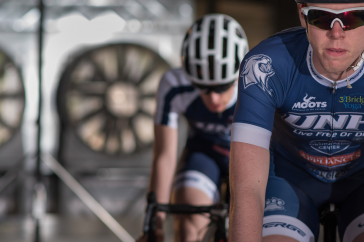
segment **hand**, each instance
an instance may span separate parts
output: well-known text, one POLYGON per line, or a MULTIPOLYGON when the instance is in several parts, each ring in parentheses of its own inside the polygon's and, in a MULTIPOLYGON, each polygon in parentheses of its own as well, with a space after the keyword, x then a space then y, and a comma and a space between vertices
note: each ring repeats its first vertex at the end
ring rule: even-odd
MULTIPOLYGON (((156 242, 164 242, 164 241, 163 222, 165 218, 165 214, 163 213, 161 214, 157 213, 156 220, 156 225, 155 223, 156 229, 155 234, 156 242)), ((148 242, 148 235, 142 235, 135 241, 138 242, 148 242)))

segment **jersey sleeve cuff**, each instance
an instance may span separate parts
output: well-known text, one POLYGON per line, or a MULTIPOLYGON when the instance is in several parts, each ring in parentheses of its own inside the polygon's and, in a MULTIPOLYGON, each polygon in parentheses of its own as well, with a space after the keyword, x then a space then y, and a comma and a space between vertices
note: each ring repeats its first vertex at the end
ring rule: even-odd
POLYGON ((168 114, 168 118, 167 118, 165 123, 160 120, 162 119, 158 119, 158 118, 157 114, 154 118, 154 123, 160 125, 165 125, 171 128, 177 129, 178 127, 178 114, 174 112, 172 112, 168 114))
POLYGON ((254 125, 243 123, 233 123, 232 126, 232 139, 231 137, 232 142, 239 142, 246 143, 258 146, 267 149, 269 149, 270 141, 270 139, 272 132, 268 130, 254 125))

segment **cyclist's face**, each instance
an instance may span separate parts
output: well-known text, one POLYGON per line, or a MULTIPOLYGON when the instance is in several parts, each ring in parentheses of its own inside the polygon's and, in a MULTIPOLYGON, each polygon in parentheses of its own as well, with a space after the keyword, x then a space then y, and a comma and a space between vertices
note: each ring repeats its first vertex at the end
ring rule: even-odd
POLYGON ((230 101, 234 93, 236 82, 235 84, 231 86, 228 90, 222 93, 218 93, 210 92, 208 94, 204 94, 202 91, 200 95, 203 101, 208 110, 212 112, 223 112, 226 108, 230 101))
MULTIPOLYGON (((304 16, 301 12, 302 5, 300 3, 299 6, 300 20, 303 27, 308 28, 308 37, 313 50, 313 62, 317 71, 324 76, 334 80, 342 79, 346 77, 344 72, 349 66, 353 65, 356 60, 364 49, 364 25, 355 29, 344 31, 338 21, 335 21, 332 30, 324 30, 306 23, 304 16)), ((340 3, 342 4, 306 4, 309 6, 321 7, 336 10, 359 7, 364 7, 364 3, 354 3, 346 4, 340 3)), ((349 73, 350 75, 353 71, 351 69, 349 73)))

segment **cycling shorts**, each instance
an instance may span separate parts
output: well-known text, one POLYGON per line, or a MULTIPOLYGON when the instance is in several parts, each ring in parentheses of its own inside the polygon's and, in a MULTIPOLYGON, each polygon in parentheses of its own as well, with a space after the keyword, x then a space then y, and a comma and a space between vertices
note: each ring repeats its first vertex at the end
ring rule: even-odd
POLYGON ((200 190, 206 194, 214 203, 218 202, 220 198, 220 194, 221 178, 228 176, 229 162, 229 157, 216 150, 209 148, 192 149, 190 148, 185 150, 181 160, 180 166, 176 175, 173 189, 175 191, 183 187, 191 187, 200 190))
POLYGON ((263 225, 263 236, 278 234, 292 237, 299 241, 306 242, 317 241, 319 232, 319 217, 326 204, 333 203, 339 207, 338 226, 340 239, 344 242, 351 242, 358 235, 364 232, 364 170, 360 170, 352 175, 342 180, 332 183, 325 183, 317 179, 301 168, 283 158, 271 157, 270 172, 267 186, 263 225))

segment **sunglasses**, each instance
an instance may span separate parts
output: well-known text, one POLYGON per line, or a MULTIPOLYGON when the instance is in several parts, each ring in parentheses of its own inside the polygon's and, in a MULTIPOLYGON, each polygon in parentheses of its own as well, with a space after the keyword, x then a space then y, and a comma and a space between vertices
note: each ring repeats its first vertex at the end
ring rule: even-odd
POLYGON ((338 21, 344 31, 351 30, 364 25, 364 7, 352 8, 345 9, 339 10, 335 10, 311 6, 309 7, 304 7, 300 10, 306 17, 307 22, 312 25, 319 28, 324 30, 328 30, 332 29, 333 25, 334 25, 335 21, 338 21))
POLYGON ((219 94, 223 93, 230 89, 230 87, 232 87, 235 82, 234 81, 232 82, 227 84, 212 86, 203 85, 194 83, 193 85, 198 89, 200 90, 202 94, 210 94, 212 92, 219 94))

